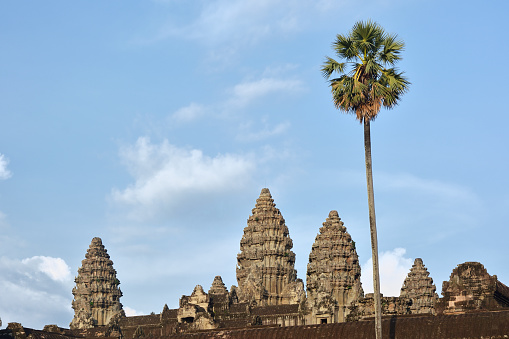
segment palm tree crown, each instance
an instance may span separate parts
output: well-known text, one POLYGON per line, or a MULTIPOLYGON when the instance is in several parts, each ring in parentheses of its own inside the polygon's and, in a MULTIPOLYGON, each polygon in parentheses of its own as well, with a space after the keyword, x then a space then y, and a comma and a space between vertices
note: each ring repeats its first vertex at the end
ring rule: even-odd
POLYGON ((394 107, 398 102, 402 94, 406 92, 410 83, 394 66, 400 58, 399 54, 404 49, 404 43, 395 35, 387 34, 381 26, 374 22, 369 21, 365 22, 357 22, 347 36, 338 34, 333 45, 338 57, 344 62, 338 62, 328 56, 321 70, 324 77, 329 80, 335 107, 347 113, 355 113, 360 122, 373 120, 379 112, 382 106, 389 109, 394 107), (330 79, 334 73, 340 74, 337 78, 330 79))

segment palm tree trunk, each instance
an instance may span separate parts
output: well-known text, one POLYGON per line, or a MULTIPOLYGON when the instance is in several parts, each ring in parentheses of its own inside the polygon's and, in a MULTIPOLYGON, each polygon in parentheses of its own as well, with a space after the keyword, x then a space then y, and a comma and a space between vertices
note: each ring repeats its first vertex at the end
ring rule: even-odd
POLYGON ((373 270, 374 304, 375 318, 375 327, 376 339, 382 339, 381 314, 381 306, 380 287, 379 272, 378 253, 377 236, 376 223, 374 199, 373 179, 372 172, 371 146, 370 129, 370 122, 369 118, 364 118, 364 138, 365 152, 366 174, 368 196, 369 216, 372 252, 373 270))

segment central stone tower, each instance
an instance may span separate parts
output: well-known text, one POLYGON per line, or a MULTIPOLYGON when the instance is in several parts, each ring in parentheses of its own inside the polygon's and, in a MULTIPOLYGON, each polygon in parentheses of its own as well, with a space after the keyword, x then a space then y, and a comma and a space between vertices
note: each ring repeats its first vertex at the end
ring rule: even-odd
POLYGON ((294 268, 295 260, 295 253, 291 250, 293 246, 285 221, 275 204, 268 188, 263 188, 250 217, 248 219, 240 245, 240 252, 237 257, 237 280, 239 287, 239 301, 253 302, 259 305, 297 304, 304 297, 303 282, 297 279, 297 272, 294 268))
POLYGON ((85 329, 105 325, 113 325, 120 317, 125 316, 122 306, 119 299, 123 295, 118 286, 120 283, 116 276, 116 272, 113 267, 113 263, 102 242, 101 238, 95 237, 92 241, 86 254, 81 266, 78 270, 78 275, 75 279, 76 285, 72 292, 74 296, 72 307, 75 311, 75 315, 70 325, 70 329, 85 329))

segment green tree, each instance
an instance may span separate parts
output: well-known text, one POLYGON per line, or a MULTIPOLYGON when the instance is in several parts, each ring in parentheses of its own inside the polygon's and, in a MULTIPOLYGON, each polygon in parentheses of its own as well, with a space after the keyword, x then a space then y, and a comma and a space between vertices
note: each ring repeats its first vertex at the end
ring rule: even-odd
POLYGON ((338 34, 334 43, 333 47, 340 62, 328 57, 323 65, 321 70, 323 75, 329 82, 335 107, 345 113, 355 113, 357 118, 364 126, 365 161, 372 251, 373 265, 373 276, 375 311, 375 324, 376 338, 381 339, 381 310, 377 236, 372 172, 370 122, 376 118, 382 107, 390 109, 397 105, 400 98, 408 89, 410 83, 405 76, 393 66, 401 59, 400 54, 404 47, 404 43, 395 35, 386 33, 382 27, 374 22, 368 21, 366 22, 357 22, 347 36, 338 34))

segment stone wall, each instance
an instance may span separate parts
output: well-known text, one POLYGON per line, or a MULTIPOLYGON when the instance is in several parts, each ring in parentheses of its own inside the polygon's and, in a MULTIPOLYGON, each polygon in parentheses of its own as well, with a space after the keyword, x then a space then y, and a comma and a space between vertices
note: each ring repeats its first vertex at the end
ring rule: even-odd
MULTIPOLYGON (((500 311, 496 312, 477 312, 458 315, 417 315, 382 318, 382 332, 383 338, 398 339, 455 339, 459 338, 466 339, 496 339, 509 338, 509 311, 500 311)), ((375 339, 374 330, 374 321, 360 321, 356 322, 316 325, 292 326, 281 327, 277 326, 263 326, 223 329, 201 332, 165 335, 159 336, 145 334, 137 338, 167 338, 194 339, 219 338, 223 339, 296 338, 318 339, 333 338, 364 339, 375 339)), ((9 325, 6 330, 0 330, 0 339, 64 339, 87 338, 86 336, 75 336, 71 334, 52 333, 25 328, 18 323, 19 327, 13 328, 9 325)), ((123 339, 135 338, 124 334, 123 339)))

